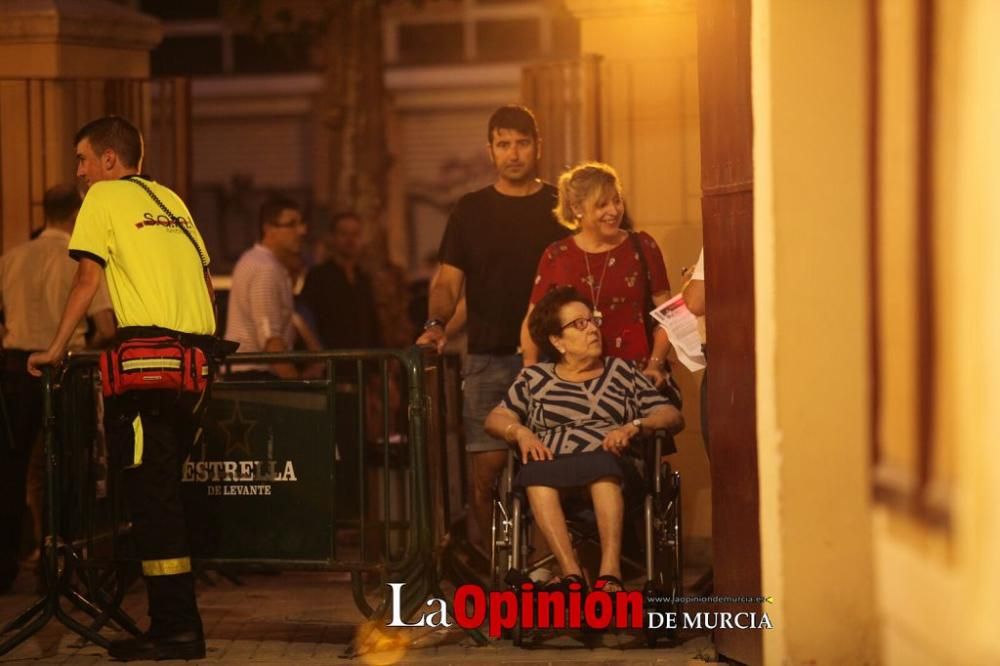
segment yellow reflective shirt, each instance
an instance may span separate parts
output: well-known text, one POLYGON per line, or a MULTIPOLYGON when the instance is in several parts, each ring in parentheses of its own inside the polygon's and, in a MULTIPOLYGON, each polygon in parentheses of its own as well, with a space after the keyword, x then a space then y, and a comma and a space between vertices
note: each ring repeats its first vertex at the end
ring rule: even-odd
MULTIPOLYGON (((216 327, 213 310, 205 282, 201 260, 193 244, 138 184, 124 180, 99 181, 91 186, 82 204, 69 245, 69 253, 75 258, 88 257, 104 265, 110 295, 119 326, 157 326, 186 333, 213 334, 216 327)), ((171 212, 184 222, 208 260, 207 250, 187 208, 179 196, 168 188, 148 179, 142 179, 171 212)))

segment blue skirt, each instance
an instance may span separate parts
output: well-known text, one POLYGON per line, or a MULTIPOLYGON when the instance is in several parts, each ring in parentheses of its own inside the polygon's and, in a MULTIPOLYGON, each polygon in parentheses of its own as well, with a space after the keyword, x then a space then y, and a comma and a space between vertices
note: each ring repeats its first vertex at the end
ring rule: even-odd
POLYGON ((618 478, 620 482, 625 478, 619 458, 602 448, 594 451, 570 454, 543 461, 531 461, 521 466, 514 481, 515 486, 523 487, 534 486, 544 486, 556 488, 571 488, 585 486, 601 478, 610 476, 618 478))

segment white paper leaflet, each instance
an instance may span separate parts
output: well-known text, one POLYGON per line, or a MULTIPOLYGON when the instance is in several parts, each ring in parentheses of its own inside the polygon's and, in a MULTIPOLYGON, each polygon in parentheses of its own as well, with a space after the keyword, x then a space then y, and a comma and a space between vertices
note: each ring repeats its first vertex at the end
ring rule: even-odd
POLYGON ((682 294, 678 294, 649 313, 666 330, 679 359, 689 370, 694 371, 700 370, 706 367, 706 361, 702 351, 702 343, 697 318, 686 306, 682 294))

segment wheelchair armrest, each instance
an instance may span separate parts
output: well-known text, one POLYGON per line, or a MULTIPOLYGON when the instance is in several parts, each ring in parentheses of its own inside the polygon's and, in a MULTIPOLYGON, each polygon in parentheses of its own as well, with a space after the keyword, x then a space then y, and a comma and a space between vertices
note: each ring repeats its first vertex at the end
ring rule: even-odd
POLYGON ((513 489, 513 481, 518 462, 518 449, 514 445, 508 448, 508 454, 507 463, 502 473, 500 492, 505 499, 513 489))
POLYGON ((652 456, 658 459, 676 452, 676 448, 674 444, 673 437, 667 430, 660 429, 642 437, 638 440, 638 448, 644 453, 644 457, 652 456))
POLYGON ((657 430, 651 436, 653 445, 643 447, 645 468, 650 472, 652 480, 652 489, 656 495, 660 493, 664 477, 670 475, 670 466, 668 462, 665 475, 660 473, 663 456, 676 453, 676 447, 673 440, 673 436, 666 430, 657 430))

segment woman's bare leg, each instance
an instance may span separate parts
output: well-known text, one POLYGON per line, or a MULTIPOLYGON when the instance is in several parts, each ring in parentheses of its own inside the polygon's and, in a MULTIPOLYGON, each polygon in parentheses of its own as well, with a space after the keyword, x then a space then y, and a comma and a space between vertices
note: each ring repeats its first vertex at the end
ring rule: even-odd
POLYGON ((611 575, 621 579, 621 554, 622 526, 624 509, 622 492, 619 480, 615 477, 604 477, 592 483, 590 489, 601 542, 601 554, 600 575, 611 575))
POLYGON ((475 532, 475 543, 481 547, 488 556, 491 548, 491 531, 493 504, 493 489, 508 460, 508 453, 505 449, 501 451, 488 451, 471 453, 471 474, 470 483, 471 487, 470 510, 469 516, 472 520, 475 532))
POLYGON ((563 577, 571 575, 583 575, 573 551, 564 513, 561 506, 559 493, 557 489, 545 486, 530 486, 526 488, 529 503, 536 521, 541 532, 559 563, 563 577))

